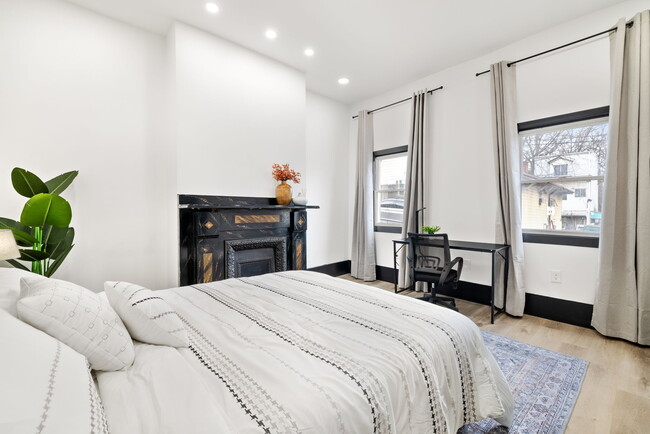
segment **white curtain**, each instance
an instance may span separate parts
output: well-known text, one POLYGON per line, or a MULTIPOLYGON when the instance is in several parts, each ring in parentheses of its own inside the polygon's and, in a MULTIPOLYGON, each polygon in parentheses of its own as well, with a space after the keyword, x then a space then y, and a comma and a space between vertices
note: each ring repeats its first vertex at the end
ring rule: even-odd
POLYGON ((373 116, 366 111, 361 111, 358 116, 358 139, 356 193, 354 213, 351 267, 351 276, 366 281, 372 281, 376 279, 376 260, 373 211, 373 151, 374 147, 373 126, 373 116))
MULTIPOLYGON (((407 167, 402 234, 402 238, 406 238, 409 232, 416 233, 420 231, 417 226, 418 218, 418 210, 425 208, 425 175, 426 171, 424 167, 427 131, 427 108, 428 92, 427 89, 414 93, 412 98, 411 121, 408 145, 407 162, 407 167)), ((408 265, 404 247, 401 252, 400 258, 399 279, 398 285, 402 288, 408 288, 411 284, 408 272, 408 265)), ((424 282, 419 282, 414 290, 423 291, 428 287, 424 282)), ((418 223, 423 224, 424 220, 424 211, 421 211, 418 223)))
MULTIPOLYGON (((506 61, 491 65, 491 86, 493 111, 492 115, 498 187, 497 206, 496 243, 510 244, 510 255, 506 309, 507 313, 517 316, 523 316, 525 301, 524 260, 523 238, 521 223, 521 191, 520 182, 521 163, 516 116, 516 73, 514 65, 508 68, 506 61)), ((500 283, 495 295, 495 305, 503 308, 503 282, 500 283)))
POLYGON ((618 21, 617 30, 611 37, 611 91, 609 126, 609 144, 600 239, 598 280, 592 322, 593 327, 604 335, 621 338, 644 345, 650 345, 650 11, 644 11, 634 16, 632 27, 627 28, 624 20, 618 21))

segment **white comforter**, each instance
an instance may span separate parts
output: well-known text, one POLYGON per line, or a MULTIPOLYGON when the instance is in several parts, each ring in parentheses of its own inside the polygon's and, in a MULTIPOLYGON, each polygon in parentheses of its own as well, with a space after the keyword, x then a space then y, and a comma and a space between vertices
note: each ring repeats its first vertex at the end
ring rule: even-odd
POLYGON ((126 371, 99 373, 97 378, 110 429, 114 433, 254 433, 261 432, 280 433, 301 432, 326 433, 455 433, 462 425, 491 416, 508 426, 512 417, 513 399, 505 379, 484 344, 479 329, 466 317, 450 310, 367 286, 311 272, 293 271, 173 289, 157 292, 174 307, 185 323, 190 336, 190 349, 137 344, 135 365, 126 371))

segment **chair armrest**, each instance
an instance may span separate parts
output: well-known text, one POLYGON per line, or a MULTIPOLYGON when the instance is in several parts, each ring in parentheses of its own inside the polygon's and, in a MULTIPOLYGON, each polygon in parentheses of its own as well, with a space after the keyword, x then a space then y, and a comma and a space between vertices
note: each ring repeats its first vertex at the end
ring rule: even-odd
POLYGON ((458 264, 457 271, 457 276, 456 283, 459 279, 462 271, 463 265, 463 257, 456 257, 451 261, 444 267, 440 277, 439 284, 442 285, 446 280, 449 273, 454 266, 458 264))

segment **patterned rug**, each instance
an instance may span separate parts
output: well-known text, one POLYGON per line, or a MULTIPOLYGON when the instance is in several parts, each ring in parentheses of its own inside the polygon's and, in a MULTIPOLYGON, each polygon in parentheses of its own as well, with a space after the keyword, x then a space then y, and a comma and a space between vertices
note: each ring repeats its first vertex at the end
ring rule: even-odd
MULTIPOLYGON (((511 433, 524 433, 555 434, 564 432, 578 396, 587 370, 588 362, 580 359, 526 344, 506 337, 482 331, 486 346, 490 349, 507 380, 515 398, 515 411, 513 423, 509 431, 511 433)), ((457 434, 501 433, 506 432, 494 419, 487 419, 462 427, 457 434)))

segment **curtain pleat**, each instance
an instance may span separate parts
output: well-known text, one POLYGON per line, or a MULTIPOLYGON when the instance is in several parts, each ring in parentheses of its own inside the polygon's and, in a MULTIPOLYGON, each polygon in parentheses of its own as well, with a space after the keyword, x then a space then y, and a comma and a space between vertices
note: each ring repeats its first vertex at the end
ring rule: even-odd
POLYGON ((361 111, 358 117, 358 139, 356 193, 354 212, 351 265, 351 276, 366 281, 374 281, 376 277, 376 255, 375 248, 373 206, 373 152, 374 146, 373 123, 373 116, 366 111, 361 111))
POLYGON ((599 254, 599 269, 592 322, 592 326, 604 335, 621 338, 644 345, 650 345, 650 10, 635 15, 632 27, 627 28, 624 19, 618 22, 616 31, 611 37, 611 90, 609 128, 609 146, 605 183, 599 254))
MULTIPOLYGON (((409 232, 415 233, 419 232, 418 223, 418 211, 425 207, 425 156, 427 129, 427 108, 428 92, 426 89, 413 94, 412 98, 411 121, 408 145, 406 182, 402 231, 402 238, 406 238, 409 232)), ((398 286, 405 289, 411 285, 408 273, 408 265, 406 255, 403 248, 399 259, 399 277, 398 286)), ((418 282, 415 290, 424 291, 427 285, 423 282, 418 282)), ((419 220, 420 226, 425 222, 423 210, 419 214, 419 220)))
MULTIPOLYGON (((491 65, 491 86, 493 111, 492 115, 498 187, 496 231, 496 243, 510 244, 510 256, 506 305, 506 312, 512 315, 523 316, 525 302, 524 259, 524 250, 521 217, 521 161, 516 116, 516 74, 514 66, 508 67, 506 61, 491 65)), ((502 281, 495 295, 495 305, 503 308, 503 286, 502 281)))

